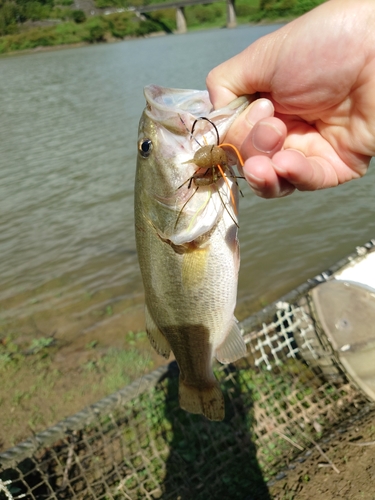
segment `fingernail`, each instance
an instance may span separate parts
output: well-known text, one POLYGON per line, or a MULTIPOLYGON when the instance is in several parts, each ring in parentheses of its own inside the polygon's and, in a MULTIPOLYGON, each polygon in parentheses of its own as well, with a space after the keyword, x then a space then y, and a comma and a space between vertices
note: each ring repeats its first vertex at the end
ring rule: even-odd
POLYGON ((263 187, 265 183, 264 179, 262 179, 252 174, 249 174, 245 173, 245 176, 246 180, 253 190, 258 191, 260 191, 263 187))
POLYGON ((285 168, 278 166, 280 165, 274 164, 274 169, 278 175, 285 176, 287 175, 287 172, 285 168))
POLYGON ((271 153, 279 143, 282 137, 282 133, 272 124, 260 122, 257 125, 252 137, 252 141, 254 148, 263 153, 271 153))
POLYGON ((250 125, 254 125, 260 120, 273 116, 274 112, 274 108, 271 102, 267 99, 262 98, 255 101, 250 107, 246 115, 246 119, 250 125))

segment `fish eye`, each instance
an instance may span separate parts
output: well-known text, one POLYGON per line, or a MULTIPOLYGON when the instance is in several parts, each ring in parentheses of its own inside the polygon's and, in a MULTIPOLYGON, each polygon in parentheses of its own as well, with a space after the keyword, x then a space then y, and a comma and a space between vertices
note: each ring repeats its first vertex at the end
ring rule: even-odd
POLYGON ((152 141, 149 139, 141 139, 138 145, 139 152, 143 158, 147 158, 150 154, 152 150, 152 141))

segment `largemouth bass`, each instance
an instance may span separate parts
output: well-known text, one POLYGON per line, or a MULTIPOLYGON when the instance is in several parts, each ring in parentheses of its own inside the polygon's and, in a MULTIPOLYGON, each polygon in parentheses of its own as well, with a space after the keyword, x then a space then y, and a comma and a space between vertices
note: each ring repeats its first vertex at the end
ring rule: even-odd
POLYGON ((167 358, 172 350, 180 369, 179 398, 181 408, 192 413, 202 414, 211 420, 222 420, 225 415, 223 394, 212 370, 213 357, 223 363, 233 362, 246 354, 246 347, 234 316, 239 266, 239 248, 237 236, 237 217, 238 189, 231 166, 236 165, 236 159, 227 154, 229 161, 224 176, 219 174, 214 165, 204 169, 197 166, 199 151, 217 143, 217 132, 222 139, 236 118, 250 102, 245 97, 237 99, 225 108, 214 111, 206 91, 170 89, 150 84, 144 91, 147 104, 139 123, 138 157, 135 187, 135 221, 137 248, 145 292, 145 313, 147 334, 152 345, 158 353, 167 358), (200 116, 210 119, 195 122, 200 116), (194 134, 190 133, 194 124, 194 134))

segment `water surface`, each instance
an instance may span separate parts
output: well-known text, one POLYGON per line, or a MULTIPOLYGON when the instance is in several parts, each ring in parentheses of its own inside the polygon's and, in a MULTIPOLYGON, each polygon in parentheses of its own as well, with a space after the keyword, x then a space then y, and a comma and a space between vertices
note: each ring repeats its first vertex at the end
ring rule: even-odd
MULTIPOLYGON (((182 88, 205 88, 205 76, 211 68, 240 51, 257 38, 273 30, 278 26, 242 27, 235 30, 215 30, 28 55, 0 59, 0 107, 2 114, 0 125, 0 309, 2 330, 24 335, 53 333, 59 339, 74 345, 80 338, 83 346, 90 338, 110 339, 130 329, 142 328, 143 290, 138 269, 133 226, 133 188, 135 172, 137 125, 144 106, 143 87, 149 83, 182 88)), ((338 188, 315 193, 299 193, 281 200, 261 200, 244 187, 245 197, 241 202, 240 216, 241 266, 238 296, 238 315, 242 318, 330 265, 375 235, 375 209, 373 199, 375 175, 372 169, 366 177, 338 188)))

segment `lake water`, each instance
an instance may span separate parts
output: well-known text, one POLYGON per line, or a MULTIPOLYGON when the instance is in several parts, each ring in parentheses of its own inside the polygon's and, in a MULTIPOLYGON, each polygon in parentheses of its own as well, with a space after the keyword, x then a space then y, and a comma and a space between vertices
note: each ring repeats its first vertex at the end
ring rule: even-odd
MULTIPOLYGON (((151 83, 172 87, 204 89, 206 75, 211 68, 240 51, 257 38, 273 30, 277 25, 208 31, 128 41, 121 43, 23 55, 0 59, 0 224, 0 334, 10 333, 26 338, 30 335, 51 335, 73 346, 79 338, 84 346, 90 338, 109 342, 128 330, 143 328, 143 291, 137 261, 133 225, 133 188, 135 172, 137 125, 144 106, 143 87, 151 83)), ((241 200, 240 217, 241 264, 238 296, 238 315, 240 319, 321 271, 375 235, 374 171, 370 169, 366 177, 339 188, 313 193, 298 193, 281 200, 261 200, 243 186, 245 198, 241 200)))

